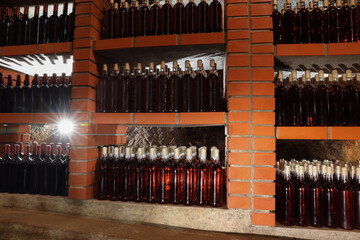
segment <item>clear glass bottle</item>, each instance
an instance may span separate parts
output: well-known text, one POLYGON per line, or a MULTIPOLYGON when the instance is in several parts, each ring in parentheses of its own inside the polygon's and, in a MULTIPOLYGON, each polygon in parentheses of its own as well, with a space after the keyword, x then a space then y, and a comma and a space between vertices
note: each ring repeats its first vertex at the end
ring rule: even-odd
POLYGON ((225 198, 224 194, 225 190, 225 181, 226 183, 225 174, 225 169, 222 168, 220 163, 219 154, 219 149, 215 148, 212 152, 211 162, 213 163, 210 168, 210 200, 209 205, 213 206, 214 207, 221 207, 225 202, 225 198))
POLYGON ((167 147, 163 147, 161 153, 162 154, 161 163, 159 167, 160 174, 158 176, 157 183, 158 189, 157 187, 156 191, 158 195, 159 203, 169 203, 170 201, 171 195, 172 189, 171 191, 172 181, 171 168, 169 164, 169 154, 168 149, 167 147))
POLYGON ((171 203, 178 204, 182 203, 183 202, 184 190, 184 186, 182 183, 183 179, 185 179, 185 174, 182 162, 180 160, 180 148, 175 148, 174 151, 174 162, 171 167, 172 175, 172 185, 171 190, 172 188, 171 199, 171 203))
POLYGON ((360 229, 360 167, 357 167, 356 170, 356 183, 354 189, 354 194, 355 200, 354 204, 355 208, 355 227, 356 229, 360 229))
POLYGON ((354 201, 354 191, 350 185, 348 181, 348 171, 347 167, 343 167, 342 166, 341 171, 342 178, 338 188, 338 192, 337 197, 338 195, 337 204, 337 226, 344 229, 350 230, 354 229, 355 225, 354 201))
POLYGON ((207 163, 206 152, 206 148, 200 148, 199 161, 197 168, 197 205, 203 206, 207 206, 210 202, 210 180, 209 167, 207 163))
POLYGON ((192 152, 191 148, 188 148, 186 152, 186 161, 184 167, 184 174, 185 178, 183 182, 184 194, 184 204, 187 205, 192 205, 196 203, 196 192, 194 188, 196 184, 194 177, 196 178, 196 168, 193 163, 192 160, 192 152))
POLYGON ((280 200, 281 204, 279 220, 284 225, 290 226, 294 225, 295 221, 295 208, 294 204, 295 194, 295 186, 293 182, 291 180, 290 170, 290 166, 289 165, 285 165, 284 178, 280 186, 280 200))
POLYGON ((312 170, 312 176, 313 178, 311 184, 310 182, 308 186, 309 206, 309 223, 311 226, 318 227, 322 227, 323 225, 323 212, 322 197, 321 193, 322 191, 322 187, 319 181, 318 172, 318 167, 313 165, 312 170))
POLYGON ((323 209, 324 217, 323 216, 324 223, 323 221, 324 226, 325 226, 329 228, 336 228, 336 204, 337 192, 337 188, 332 179, 333 179, 332 169, 331 166, 327 166, 326 169, 326 177, 325 182, 323 185, 322 199, 323 201, 323 209))

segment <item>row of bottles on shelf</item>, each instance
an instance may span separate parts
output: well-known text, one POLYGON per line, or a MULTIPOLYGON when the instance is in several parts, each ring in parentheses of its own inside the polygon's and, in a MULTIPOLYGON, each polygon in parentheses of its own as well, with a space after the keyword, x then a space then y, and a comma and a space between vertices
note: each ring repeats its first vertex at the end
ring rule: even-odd
POLYGON ((173 63, 173 72, 162 61, 160 70, 156 71, 153 61, 144 72, 139 62, 133 74, 130 73, 130 67, 128 63, 125 64, 123 74, 120 74, 118 64, 114 64, 114 69, 110 74, 105 63, 97 90, 97 112, 198 112, 212 112, 219 111, 224 108, 222 89, 222 78, 218 73, 216 69, 216 64, 214 60, 210 61, 211 70, 207 73, 203 67, 202 61, 198 59, 198 69, 196 73, 192 71, 190 63, 187 59, 185 62, 185 70, 183 73, 175 60, 173 63))
POLYGON ((0 73, 0 99, 1 103, 0 110, 1 113, 29 113, 36 112, 34 113, 43 112, 70 112, 71 94, 72 85, 71 82, 71 76, 66 76, 64 72, 60 78, 55 73, 49 78, 45 73, 41 78, 35 73, 30 86, 30 76, 26 75, 23 83, 20 75, 17 75, 16 84, 13 88, 13 80, 11 75, 8 76, 7 81, 7 85, 4 84, 4 77, 2 73, 0 73))
POLYGON ((338 160, 334 162, 327 160, 322 161, 313 160, 312 162, 305 160, 299 162, 293 159, 289 162, 282 159, 277 162, 276 187, 276 218, 281 224, 285 225, 312 226, 317 227, 340 228, 351 230, 354 229, 360 229, 360 167, 359 163, 342 163, 338 160))
POLYGON ((6 15, 2 17, 2 20, 0 24, 0 46, 22 45, 51 43, 64 42, 72 42, 74 38, 75 14, 75 2, 74 0, 72 13, 68 14, 68 2, 64 2, 63 7, 63 13, 58 17, 58 3, 54 3, 53 14, 48 18, 48 4, 43 4, 43 13, 41 17, 39 15, 39 6, 35 5, 35 12, 33 17, 30 20, 28 16, 29 10, 28 6, 24 6, 24 13, 20 14, 20 8, 16 6, 13 18, 11 16, 11 12, 10 8, 6 8, 6 15))
POLYGON ((286 79, 283 79, 282 71, 279 71, 276 82, 275 97, 276 126, 355 126, 360 125, 360 88, 356 86, 360 81, 360 74, 356 74, 356 82, 351 70, 347 70, 342 76, 341 83, 339 83, 339 78, 337 70, 333 70, 326 80, 324 72, 321 69, 315 77, 315 81, 311 78, 310 71, 307 70, 301 79, 302 85, 297 77, 297 72, 293 70, 288 80, 288 84, 285 84, 286 79))
POLYGON ((211 159, 207 160, 207 147, 198 148, 199 154, 197 158, 197 150, 194 146, 189 148, 172 146, 170 147, 163 146, 159 148, 155 146, 138 148, 136 156, 133 147, 115 146, 110 146, 101 148, 102 153, 98 160, 96 169, 97 175, 97 199, 101 200, 108 199, 113 200, 132 201, 154 203, 166 203, 221 207, 225 202, 226 183, 225 178, 225 169, 221 167, 219 159, 219 150, 215 147, 211 147, 211 159))
POLYGON ((33 153, 30 152, 30 143, 25 143, 25 151, 23 154, 19 144, 14 144, 14 151, 12 157, 10 155, 10 144, 5 144, 4 157, 0 159, 0 192, 17 193, 23 193, 47 195, 54 195, 68 196, 68 170, 70 158, 70 143, 66 144, 66 152, 62 153, 62 145, 57 143, 56 148, 53 142, 48 145, 44 142, 39 146, 37 142, 33 142, 33 153))
POLYGON ((125 0, 121 1, 120 5, 112 0, 110 0, 110 8, 104 11, 104 18, 101 31, 101 35, 103 39, 130 37, 140 36, 161 35, 191 33, 222 32, 222 4, 217 0, 213 0, 209 5, 205 0, 201 0, 198 6, 191 0, 184 6, 182 0, 178 0, 174 7, 169 0, 166 0, 164 5, 160 7, 159 0, 155 0, 151 8, 148 1, 143 1, 140 7, 138 1, 132 0, 130 8, 125 0))
POLYGON ((278 44, 283 43, 287 44, 296 43, 328 43, 351 42, 356 42, 360 41, 360 4, 359 0, 356 6, 355 0, 350 0, 350 7, 347 0, 336 0, 336 6, 334 6, 334 0, 323 0, 323 7, 319 7, 318 0, 315 0, 309 3, 309 8, 306 8, 305 4, 305 0, 300 0, 295 11, 291 9, 291 0, 287 0, 283 10, 280 13, 277 8, 277 0, 273 0, 273 32, 274 44, 278 44))

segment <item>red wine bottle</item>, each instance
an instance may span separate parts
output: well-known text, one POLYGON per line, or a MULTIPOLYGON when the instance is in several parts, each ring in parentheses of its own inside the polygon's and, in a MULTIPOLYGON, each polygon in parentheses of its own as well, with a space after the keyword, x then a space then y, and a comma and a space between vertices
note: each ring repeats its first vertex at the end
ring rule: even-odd
POLYGON ((173 34, 173 20, 174 22, 173 15, 173 10, 172 6, 169 1, 170 0, 166 0, 164 5, 161 8, 161 15, 160 20, 161 18, 162 31, 161 31, 163 35, 166 35, 173 34))
POLYGON ((30 25, 30 21, 28 17, 28 12, 29 8, 30 7, 26 6, 24 8, 24 13, 20 21, 19 30, 19 45, 25 45, 29 44, 29 39, 30 25))
POLYGON ((219 111, 219 106, 221 99, 222 93, 222 89, 221 84, 219 80, 219 75, 216 69, 216 64, 215 62, 212 58, 210 61, 210 66, 211 68, 210 73, 207 77, 207 80, 209 88, 208 90, 209 92, 209 108, 208 110, 213 112, 218 111, 219 111))
POLYGON ((9 190, 10 181, 9 183, 10 163, 12 162, 12 158, 10 156, 10 144, 5 144, 4 153, 3 163, 1 164, 2 174, 0 177, 1 181, 0 184, 0 192, 8 192, 9 190))
POLYGON ((334 69, 332 72, 332 85, 329 91, 329 125, 332 126, 340 126, 344 125, 344 107, 343 90, 338 81, 338 72, 334 69))
POLYGON ((42 99, 41 111, 39 112, 50 112, 50 108, 51 104, 50 105, 51 98, 48 83, 48 78, 47 74, 44 74, 41 81, 40 91, 40 95, 42 99))
POLYGON ((66 103, 65 108, 65 112, 69 112, 71 108, 71 101, 72 85, 72 76, 68 76, 66 79, 66 91, 67 95, 66 93, 65 105, 66 103))
POLYGON ((149 70, 148 74, 145 79, 147 91, 146 96, 146 112, 157 112, 159 111, 158 106, 160 106, 159 96, 160 94, 160 88, 158 88, 157 84, 157 80, 154 74, 154 63, 150 62, 149 66, 149 70))
POLYGON ((150 11, 148 6, 147 1, 144 1, 139 9, 138 13, 139 15, 138 33, 139 36, 145 36, 149 35, 148 24, 149 17, 149 13, 150 11))
POLYGON ((48 16, 48 4, 45 3, 43 7, 43 15, 40 17, 39 22, 39 44, 48 43, 49 41, 49 35, 48 30, 50 29, 49 24, 50 24, 48 16))
MULTIPOLYGON (((19 187, 19 193, 28 193, 28 187, 29 169, 30 163, 28 158, 30 147, 31 146, 27 143, 25 146, 25 155, 22 157, 20 156, 19 160, 19 173, 18 180, 19 184, 18 189, 19 187)), ((20 155, 21 155, 21 144, 19 148, 20 150, 20 155)))
POLYGON ((118 64, 114 64, 112 76, 114 85, 113 89, 113 98, 114 112, 119 112, 119 101, 120 95, 122 92, 122 88, 120 87, 121 81, 120 83, 119 68, 118 64))
POLYGON ((128 36, 130 37, 134 37, 138 35, 137 33, 137 29, 136 25, 137 21, 138 11, 137 7, 135 5, 135 1, 133 0, 131 2, 131 6, 129 7, 127 11, 128 21, 128 36))
POLYGON ((197 7, 197 16, 198 28, 200 33, 204 33, 209 32, 208 24, 209 20, 209 15, 208 17, 209 10, 209 6, 206 1, 207 0, 201 0, 197 7))
MULTIPOLYGON (((52 160, 51 157, 50 153, 51 147, 50 145, 46 145, 46 147, 45 154, 44 152, 40 158, 41 162, 39 166, 39 185, 40 185, 39 189, 39 193, 42 195, 49 195, 49 190, 50 184, 49 186, 50 180, 50 164, 52 160)), ((44 144, 41 145, 44 146, 44 144)))
POLYGON ((355 6, 355 2, 354 0, 350 0, 352 10, 352 14, 353 30, 353 41, 356 42, 360 42, 360 3, 358 0, 357 5, 358 6, 355 6))
POLYGON ((115 201, 121 200, 120 199, 120 164, 119 147, 115 147, 114 150, 114 158, 110 166, 110 200, 115 201))
MULTIPOLYGON (((204 101, 206 98, 206 94, 201 92, 201 85, 205 85, 200 83, 205 82, 205 78, 203 74, 203 68, 202 61, 198 59, 198 70, 191 84, 192 85, 188 85, 188 92, 190 89, 190 107, 187 111, 193 112, 197 112, 201 111, 200 107, 205 107, 204 101)), ((204 108, 202 109, 205 110, 204 108)))
POLYGON ((71 146, 70 148, 70 143, 67 143, 66 146, 66 151, 64 155, 61 160, 62 161, 61 165, 60 182, 60 195, 63 196, 68 196, 68 188, 69 168, 70 156, 70 152, 71 146))
POLYGON ((181 83, 181 98, 180 96, 181 102, 181 111, 186 112, 186 111, 190 111, 191 107, 190 105, 191 103, 191 97, 190 90, 193 86, 192 84, 193 78, 191 75, 191 68, 190 63, 187 59, 185 62, 185 72, 182 78, 181 83))
POLYGON ((19 37, 20 19, 20 9, 21 8, 17 7, 15 9, 15 14, 13 18, 10 26, 9 37, 9 45, 19 45, 19 37))
POLYGON ((188 148, 186 154, 186 161, 184 165, 184 181, 182 182, 184 191, 184 202, 182 202, 186 205, 192 205, 196 203, 196 191, 194 190, 196 183, 197 182, 193 179, 195 178, 196 180, 196 165, 195 167, 192 161, 192 152, 191 148, 188 148))
POLYGON ((154 4, 150 9, 149 22, 150 20, 150 35, 160 35, 161 33, 161 13, 160 15, 161 10, 159 5, 158 0, 154 0, 154 4))
POLYGON ((296 43, 296 34, 297 30, 296 21, 296 16, 295 12, 291 9, 291 0, 286 0, 286 10, 283 15, 283 24, 282 28, 283 38, 283 43, 291 44, 292 43, 296 43))
POLYGON ((165 70, 166 68, 164 60, 163 62, 162 60, 161 65, 160 73, 158 77, 158 78, 161 85, 160 91, 161 99, 160 104, 161 102, 161 112, 168 112, 170 111, 170 107, 171 87, 169 79, 165 70))
POLYGON ((58 86, 57 85, 58 92, 58 96, 59 100, 58 105, 58 111, 61 112, 65 112, 67 111, 69 106, 67 104, 67 90, 66 81, 66 77, 65 73, 63 73, 60 78, 60 82, 58 86))
POLYGON ((135 75, 136 89, 136 97, 137 95, 136 102, 136 111, 139 112, 145 112, 146 110, 146 89, 147 91, 146 82, 142 72, 142 67, 140 63, 138 63, 137 66, 135 75))
POLYGON ((17 75, 16 86, 14 88, 14 93, 15 99, 14 97, 15 107, 15 112, 21 113, 24 112, 24 93, 21 86, 21 75, 17 75))
POLYGON ((329 89, 326 87, 324 79, 324 71, 320 70, 319 73, 319 80, 315 93, 315 97, 316 115, 315 120, 316 118, 316 125, 319 126, 326 126, 328 125, 329 101, 329 89))
POLYGON ((282 15, 278 10, 277 4, 277 0, 273 0, 273 10, 272 14, 273 24, 273 35, 274 45, 280 44, 282 41, 282 15))
POLYGON ((50 111, 53 112, 60 112, 60 99, 59 88, 57 85, 57 75, 54 73, 50 79, 50 84, 49 88, 50 96, 50 111))
POLYGON ((355 126, 358 124, 359 120, 359 111, 358 113, 359 106, 357 98, 357 88, 354 86, 352 76, 352 72, 350 69, 346 71, 346 87, 345 87, 343 92, 344 102, 344 117, 345 125, 348 126, 355 126))
POLYGON ((173 9, 173 13, 174 33, 177 34, 181 34, 185 33, 185 7, 182 1, 183 0, 177 0, 177 2, 174 7, 173 9))
POLYGON ((119 9, 119 37, 122 38, 123 38, 128 36, 128 3, 126 2, 122 2, 121 6, 119 9))
POLYGON ((221 32, 222 30, 222 7, 221 3, 217 0, 213 0, 210 5, 209 8, 209 14, 210 24, 209 28, 210 32, 221 32))
POLYGON ((41 94, 41 90, 40 90, 38 74, 35 74, 33 79, 32 82, 32 87, 31 87, 33 103, 32 108, 34 113, 37 113, 42 111, 43 100, 41 94))
POLYGON ((6 14, 1 24, 2 34, 1 39, 2 37, 2 45, 5 46, 9 46, 10 44, 10 37, 11 21, 10 8, 6 8, 6 14))
POLYGON ((48 34, 49 38, 49 43, 55 43, 59 42, 60 27, 60 20, 58 16, 58 4, 54 2, 53 15, 50 17, 49 22, 48 34))
POLYGON ((360 167, 357 167, 356 170, 356 183, 354 187, 354 203, 355 209, 354 207, 355 213, 355 227, 356 229, 360 229, 360 167))
POLYGON ((7 98, 6 97, 6 88, 4 84, 4 77, 3 73, 0 73, 0 100, 2 104, 0 104, 0 112, 2 113, 6 112, 6 104, 3 104, 6 103, 7 98))
POLYGON ((24 84, 22 88, 23 94, 24 99, 23 112, 27 113, 31 113, 33 112, 32 108, 33 102, 32 94, 32 90, 30 86, 30 84, 29 75, 27 74, 25 75, 24 84))
MULTIPOLYGON (((28 184, 29 190, 27 191, 31 194, 38 194, 39 192, 39 174, 40 154, 40 147, 37 142, 34 142, 33 145, 33 153, 31 157, 30 156, 30 155, 26 157, 28 162, 29 162, 29 173, 28 184)), ((25 150, 25 157, 26 155, 26 148, 25 150)))
POLYGON ((343 1, 343 5, 339 10, 339 41, 342 42, 352 42, 353 33, 352 32, 352 17, 351 15, 352 11, 348 4, 348 1, 346 0, 343 1))
POLYGON ((169 79, 170 85, 170 104, 169 102, 170 108, 170 112, 179 112, 180 110, 180 100, 181 80, 179 77, 179 70, 177 61, 174 61, 173 64, 173 71, 169 79))
POLYGON ((49 186, 49 194, 53 196, 55 196, 60 195, 60 191, 61 187, 60 183, 61 177, 61 167, 62 163, 61 158, 61 146, 57 144, 55 154, 54 152, 55 157, 50 159, 49 170, 49 181, 50 179, 49 186))
POLYGON ((68 16, 67 34, 67 39, 66 37, 67 42, 72 42, 74 39, 75 21, 76 2, 75 0, 74 0, 72 6, 72 11, 68 16))
POLYGON ((114 15, 115 11, 114 6, 114 0, 110 0, 110 5, 109 9, 107 9, 104 15, 104 22, 106 19, 105 26, 105 35, 106 39, 110 39, 114 38, 114 15))
POLYGON ((159 170, 160 174, 159 174, 157 179, 158 187, 156 191, 157 191, 159 202, 164 204, 170 202, 170 198, 172 190, 171 189, 171 181, 172 177, 171 174, 171 170, 169 162, 170 157, 168 152, 168 148, 164 147, 166 148, 162 148, 162 153, 161 151, 162 156, 161 161, 159 168, 159 170))
POLYGON ((341 171, 342 178, 338 188, 337 201, 337 227, 339 227, 345 229, 350 230, 354 229, 355 225, 354 201, 354 191, 352 187, 349 183, 348 176, 348 171, 347 167, 343 167, 342 166, 341 171))
POLYGON ((317 0, 314 0, 313 3, 313 10, 309 13, 310 23, 310 39, 312 43, 323 43, 324 41, 324 37, 323 33, 324 31, 323 29, 324 15, 323 11, 319 8, 317 0))
POLYGON ((311 77, 310 72, 308 69, 305 73, 305 86, 302 88, 301 93, 301 117, 302 117, 301 121, 301 125, 304 126, 314 126, 315 120, 315 90, 313 86, 311 84, 311 77))
POLYGON ((59 32, 60 30, 59 37, 59 42, 65 42, 67 41, 68 31, 67 33, 68 19, 68 2, 64 2, 63 7, 63 12, 60 16, 60 21, 59 32))
POLYGON ((186 15, 185 19, 186 25, 186 33, 196 33, 198 32, 197 15, 197 9, 196 5, 193 0, 189 0, 188 4, 186 6, 185 11, 186 15))
POLYGON ((18 193, 19 191, 19 182, 20 178, 19 177, 20 169, 20 165, 22 160, 19 155, 20 151, 20 146, 19 144, 15 144, 14 147, 14 154, 12 160, 10 161, 9 168, 9 181, 8 179, 9 187, 9 193, 18 193))
POLYGON ((12 77, 13 76, 9 75, 8 76, 7 86, 5 90, 5 95, 4 100, 5 98, 5 103, 2 103, 6 105, 5 113, 14 113, 15 111, 15 93, 14 89, 12 85, 12 77))
POLYGON ((124 74, 122 77, 124 80, 124 91, 125 95, 124 96, 124 106, 125 112, 135 112, 136 105, 135 104, 136 94, 135 96, 136 88, 136 83, 134 79, 130 74, 130 68, 129 63, 125 63, 125 67, 124 74))
POLYGON ((120 21, 119 16, 120 18, 119 11, 119 7, 118 3, 115 3, 114 6, 114 19, 113 34, 113 38, 119 38, 120 21))

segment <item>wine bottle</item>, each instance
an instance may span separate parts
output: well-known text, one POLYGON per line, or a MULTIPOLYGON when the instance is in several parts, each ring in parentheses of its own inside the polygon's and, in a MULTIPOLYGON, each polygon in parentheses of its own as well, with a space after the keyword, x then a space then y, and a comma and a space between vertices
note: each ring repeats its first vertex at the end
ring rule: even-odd
POLYGON ((71 75, 66 78, 66 96, 65 103, 66 105, 65 112, 69 112, 71 109, 71 102, 72 86, 72 77, 71 75))
POLYGON ((182 99, 181 104, 181 111, 186 112, 186 111, 190 111, 191 107, 191 92, 190 94, 191 89, 193 86, 193 78, 191 74, 191 69, 190 62, 191 61, 187 60, 185 62, 185 71, 183 76, 181 80, 181 95, 180 99, 182 99))
POLYGON ((76 2, 75 0, 74 0, 73 1, 72 7, 72 11, 68 16, 67 34, 67 42, 72 42, 74 39, 75 21, 76 2))
POLYGON ((128 35, 128 3, 123 0, 121 2, 121 6, 119 9, 119 37, 122 38, 127 37, 128 35))
POLYGON ((107 163, 106 165, 107 157, 107 147, 103 147, 102 149, 102 153, 98 160, 97 161, 96 171, 97 175, 97 199, 99 200, 103 200, 107 199, 108 191, 106 184, 107 186, 107 163))
POLYGON ((273 10, 272 14, 273 24, 273 37, 274 45, 276 45, 282 43, 282 15, 278 10, 277 4, 277 0, 273 0, 273 10))
POLYGON ((9 46, 10 44, 10 35, 11 23, 10 8, 6 8, 5 10, 6 14, 1 23, 1 31, 2 37, 1 35, 2 41, 2 45, 5 46, 9 46))
POLYGON ((355 2, 355 0, 350 0, 350 2, 352 13, 353 32, 353 42, 359 42, 360 40, 360 4, 359 0, 356 7, 355 2))
POLYGON ((150 9, 149 19, 150 25, 150 30, 149 28, 150 34, 151 35, 161 35, 161 17, 160 12, 161 10, 158 1, 159 0, 155 0, 154 3, 150 9))
POLYGON ((148 74, 145 79, 147 91, 146 96, 146 111, 149 112, 158 112, 159 110, 160 103, 159 99, 160 93, 160 89, 158 85, 157 87, 157 80, 155 76, 154 75, 154 63, 150 62, 149 66, 149 70, 148 74))
POLYGON ((311 80, 310 71, 306 69, 305 76, 305 86, 302 88, 301 93, 301 111, 302 121, 301 125, 304 126, 313 126, 316 120, 315 119, 315 90, 313 86, 311 84, 311 80))
POLYGON ((160 89, 161 101, 160 99, 161 107, 161 112, 169 112, 170 110, 170 104, 171 88, 169 79, 165 70, 167 68, 164 61, 162 61, 161 64, 160 72, 158 77, 158 81, 159 81, 161 85, 160 89))
POLYGON ((148 1, 144 1, 139 9, 139 18, 138 31, 138 35, 141 36, 146 36, 150 33, 148 31, 148 27, 149 13, 150 11, 148 7, 148 1))
POLYGON ((173 20, 174 22, 173 15, 173 9, 171 4, 169 0, 165 0, 165 4, 161 7, 160 13, 161 13, 160 19, 162 27, 161 33, 164 35, 174 34, 173 33, 173 20))
POLYGON ((54 152, 55 157, 50 159, 49 168, 49 194, 53 196, 61 195, 60 194, 61 185, 60 187, 61 173, 61 167, 62 163, 61 158, 61 147, 62 146, 58 145, 56 147, 55 154, 54 152))
MULTIPOLYGON (((213 0, 210 5, 209 8, 209 21, 210 25, 209 28, 210 32, 221 32, 222 30, 222 8, 221 3, 217 0, 213 0)), ((275 2, 274 3, 275 5, 275 2)))
POLYGON ((338 25, 339 29, 339 41, 342 42, 352 42, 353 33, 352 30, 352 18, 351 13, 352 13, 351 9, 348 4, 348 2, 347 0, 343 0, 343 5, 339 10, 339 21, 338 25))
POLYGON ((173 12, 174 33, 177 34, 181 34, 185 33, 185 7, 182 0, 177 0, 177 3, 174 5, 173 12))
POLYGON ((20 21, 20 9, 19 7, 15 7, 15 13, 10 25, 9 36, 9 45, 19 45, 19 39, 20 21))
POLYGON ((57 85, 57 75, 54 73, 50 79, 50 84, 49 88, 50 96, 50 111, 53 112, 60 112, 60 98, 59 89, 57 85))
POLYGON ((32 113, 33 111, 32 107, 33 105, 32 90, 30 86, 30 83, 29 76, 27 73, 25 76, 24 83, 23 87, 22 87, 24 103, 23 108, 23 112, 28 113, 32 113))
POLYGON ((311 34, 310 35, 311 43, 323 43, 324 41, 323 29, 324 15, 323 11, 319 8, 318 4, 318 0, 314 0, 313 3, 313 10, 311 11, 309 15, 310 17, 310 30, 311 34))
POLYGON ((283 15, 283 24, 282 28, 283 38, 283 43, 291 44, 292 43, 296 43, 296 34, 297 30, 296 25, 296 16, 295 12, 291 9, 291 0, 286 0, 286 10, 283 15))
POLYGON ((21 86, 21 75, 17 75, 16 85, 13 90, 14 90, 14 97, 15 112, 21 113, 24 112, 24 93, 21 86))
POLYGON ((114 0, 110 0, 109 5, 110 3, 109 9, 107 9, 104 15, 105 33, 105 37, 106 39, 110 39, 114 38, 114 24, 115 26, 114 19, 114 15, 115 11, 114 6, 114 0))
POLYGON ((332 73, 332 85, 329 91, 329 125, 332 126, 340 126, 344 125, 344 107, 343 90, 341 86, 339 85, 338 80, 338 74, 337 70, 333 70, 332 73))
POLYGON ((301 90, 299 86, 298 85, 297 73, 294 69, 291 74, 291 86, 289 90, 288 91, 288 119, 288 125, 293 126, 300 126, 301 116, 301 90))
POLYGON ((291 180, 290 171, 290 167, 289 165, 285 165, 284 179, 281 184, 280 189, 280 201, 282 204, 280 211, 280 215, 279 218, 280 222, 284 225, 290 226, 294 225, 295 221, 295 204, 294 200, 295 196, 295 188, 294 184, 291 180))
POLYGON ((4 152, 4 156, 3 161, 1 164, 2 174, 0 177, 1 180, 0 185, 0 192, 7 192, 9 191, 10 181, 9 183, 10 163, 12 162, 12 158, 10 156, 10 144, 5 144, 4 152))
POLYGON ((6 104, 4 104, 7 100, 7 96, 5 95, 7 95, 6 90, 7 92, 6 88, 4 84, 4 77, 3 73, 0 73, 0 100, 3 104, 0 104, 0 113, 2 113, 6 112, 6 104))
POLYGON ((119 68, 118 64, 114 64, 112 75, 114 87, 113 85, 113 108, 114 112, 119 112, 121 103, 119 101, 122 90, 123 85, 121 83, 119 73, 119 68))
POLYGON ((354 229, 355 225, 355 216, 353 206, 354 208, 354 191, 350 185, 349 186, 348 177, 348 171, 347 167, 342 167, 341 169, 341 173, 342 177, 341 182, 338 188, 337 201, 337 226, 344 229, 350 230, 354 229))
POLYGON ((185 178, 182 184, 183 184, 184 192, 184 204, 187 205, 193 205, 195 202, 196 196, 196 192, 194 189, 194 185, 196 185, 196 181, 195 183, 194 179, 196 172, 195 170, 196 168, 192 162, 192 152, 191 148, 188 148, 186 152, 186 162, 184 166, 184 172, 185 178))
POLYGON ((50 29, 49 24, 50 24, 48 16, 48 4, 45 3, 43 7, 43 15, 40 17, 39 22, 39 44, 48 43, 49 41, 49 34, 48 30, 50 29))
POLYGON ((130 74, 130 68, 129 63, 125 63, 125 67, 124 74, 122 78, 124 78, 125 90, 124 89, 125 95, 125 102, 124 100, 125 108, 125 112, 135 112, 136 106, 136 101, 135 103, 136 97, 136 82, 134 78, 130 74))
POLYGON ((159 174, 157 179, 158 187, 156 191, 157 191, 158 195, 159 203, 165 204, 170 202, 171 188, 171 169, 169 165, 169 154, 168 149, 169 148, 165 147, 161 149, 161 162, 159 168, 160 174, 159 174))
POLYGON ((48 27, 49 25, 48 31, 48 35, 49 43, 55 43, 59 42, 60 28, 61 28, 60 24, 60 20, 58 16, 58 3, 54 3, 53 14, 49 19, 49 22, 48 27))
MULTIPOLYGON (((65 73, 63 73, 60 78, 60 82, 57 88, 58 94, 57 92, 58 98, 58 111, 60 112, 64 112, 68 111, 69 107, 67 103, 68 100, 66 99, 68 98, 67 91, 66 81, 66 77, 65 73)), ((53 90, 55 89, 54 87, 53 90)))
POLYGON ((38 113, 42 111, 43 100, 41 94, 41 92, 39 84, 38 74, 35 74, 33 79, 32 81, 32 85, 31 89, 33 102, 32 108, 34 113, 38 113))
POLYGON ((175 204, 179 204, 183 202, 184 191, 182 182, 185 178, 185 174, 182 162, 180 160, 180 148, 175 148, 174 151, 174 162, 171 167, 172 183, 171 189, 172 189, 170 202, 175 204))
POLYGON ((41 161, 40 160, 40 147, 37 142, 34 142, 33 145, 33 154, 30 158, 30 156, 27 157, 27 160, 30 162, 29 167, 29 181, 28 179, 29 185, 29 193, 32 194, 38 194, 39 192, 39 166, 41 161))
POLYGON ((197 15, 197 7, 193 0, 189 0, 189 1, 185 8, 185 12, 186 16, 185 19, 186 25, 185 23, 186 31, 184 32, 189 33, 196 33, 198 32, 197 15))
POLYGON ((348 126, 356 126, 359 121, 359 114, 358 109, 359 109, 357 97, 357 88, 353 85, 352 72, 349 68, 347 71, 346 69, 346 86, 343 93, 344 99, 344 117, 345 125, 348 126))
POLYGON ((179 74, 179 70, 177 61, 174 61, 173 64, 173 71, 169 79, 170 85, 170 104, 169 102, 170 108, 170 112, 179 112, 180 110, 180 103, 181 99, 180 98, 181 84, 179 74))
POLYGON ((121 200, 120 199, 120 171, 119 152, 119 147, 115 147, 114 150, 114 158, 111 165, 110 172, 110 200, 115 201, 121 200))
POLYGON ((193 112, 198 112, 205 109, 200 109, 200 107, 204 107, 205 103, 204 101, 209 100, 207 99, 206 98, 206 93, 208 93, 209 92, 204 89, 206 92, 200 92, 202 91, 201 87, 205 88, 205 84, 202 83, 204 83, 206 78, 204 77, 203 72, 203 68, 202 61, 198 60, 197 64, 198 68, 197 73, 193 79, 193 80, 191 85, 193 86, 188 85, 188 92, 190 89, 190 96, 191 94, 190 101, 190 109, 188 109, 188 111, 193 112))
POLYGON ((68 190, 69 168, 70 156, 70 152, 71 146, 70 148, 70 143, 67 143, 66 146, 66 150, 65 154, 62 159, 61 167, 60 182, 60 195, 63 196, 68 196, 68 190))
POLYGON ((136 6, 135 5, 136 0, 132 0, 131 2, 131 6, 129 7, 127 11, 128 19, 128 36, 130 37, 134 37, 138 35, 136 25, 138 13, 138 10, 136 6))
POLYGON ((354 194, 355 200, 354 204, 355 208, 355 227, 356 229, 360 229, 360 167, 357 167, 356 170, 356 184, 354 188, 354 194))
MULTIPOLYGON (((201 63, 201 68, 198 68, 198 74, 195 76, 194 81, 199 77, 199 108, 200 112, 205 112, 209 111, 209 104, 210 90, 210 86, 208 80, 206 76, 206 73, 203 68, 203 66, 201 63)), ((202 60, 198 60, 198 62, 200 61, 202 60)))
POLYGON ((15 92, 12 85, 12 76, 10 75, 8 75, 7 84, 5 91, 4 97, 5 101, 6 102, 2 103, 6 105, 6 109, 5 112, 8 113, 14 113, 15 111, 15 92))
POLYGON ((67 33, 68 19, 68 2, 64 2, 63 5, 63 13, 60 15, 59 20, 59 32, 60 30, 59 37, 59 42, 65 42, 67 41, 68 31, 67 33))
POLYGON ((152 147, 151 149, 150 147, 149 166, 147 169, 148 175, 147 173, 148 178, 146 184, 148 187, 147 186, 146 196, 146 200, 148 203, 152 203, 157 202, 157 194, 156 190, 157 182, 156 183, 158 172, 158 168, 156 148, 152 147))
POLYGON ((9 163, 9 177, 8 181, 9 187, 9 193, 18 193, 19 191, 19 183, 20 177, 19 179, 20 169, 20 165, 22 160, 19 155, 20 149, 20 148, 19 144, 15 144, 14 147, 14 153, 13 157, 9 163))
POLYGON ((51 98, 48 83, 48 78, 47 74, 44 74, 41 81, 40 91, 40 95, 42 99, 41 111, 39 112, 49 112, 51 104, 51 98))
POLYGON ((146 112, 146 96, 147 90, 146 81, 143 76, 141 63, 138 63, 137 66, 135 75, 136 89, 136 111, 139 112, 146 112))
POLYGON ((222 168, 220 164, 219 155, 219 149, 216 148, 212 151, 212 155, 211 160, 213 164, 211 166, 209 171, 211 172, 209 173, 210 179, 210 202, 209 204, 214 207, 220 207, 224 204, 225 198, 224 194, 225 188, 224 190, 225 182, 225 169, 222 168))

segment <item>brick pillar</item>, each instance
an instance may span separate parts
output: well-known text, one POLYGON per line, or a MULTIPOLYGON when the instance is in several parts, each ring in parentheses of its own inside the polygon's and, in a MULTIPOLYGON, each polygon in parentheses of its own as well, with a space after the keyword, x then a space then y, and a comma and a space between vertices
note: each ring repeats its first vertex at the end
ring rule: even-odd
POLYGON ((274 76, 274 61, 272 39, 272 21, 271 17, 272 11, 271 0, 227 0, 227 54, 228 86, 227 91, 229 115, 229 123, 227 129, 228 168, 228 207, 251 210, 252 225, 262 225, 275 226, 275 196, 275 166, 275 116, 274 111, 275 105, 273 80, 274 76))

